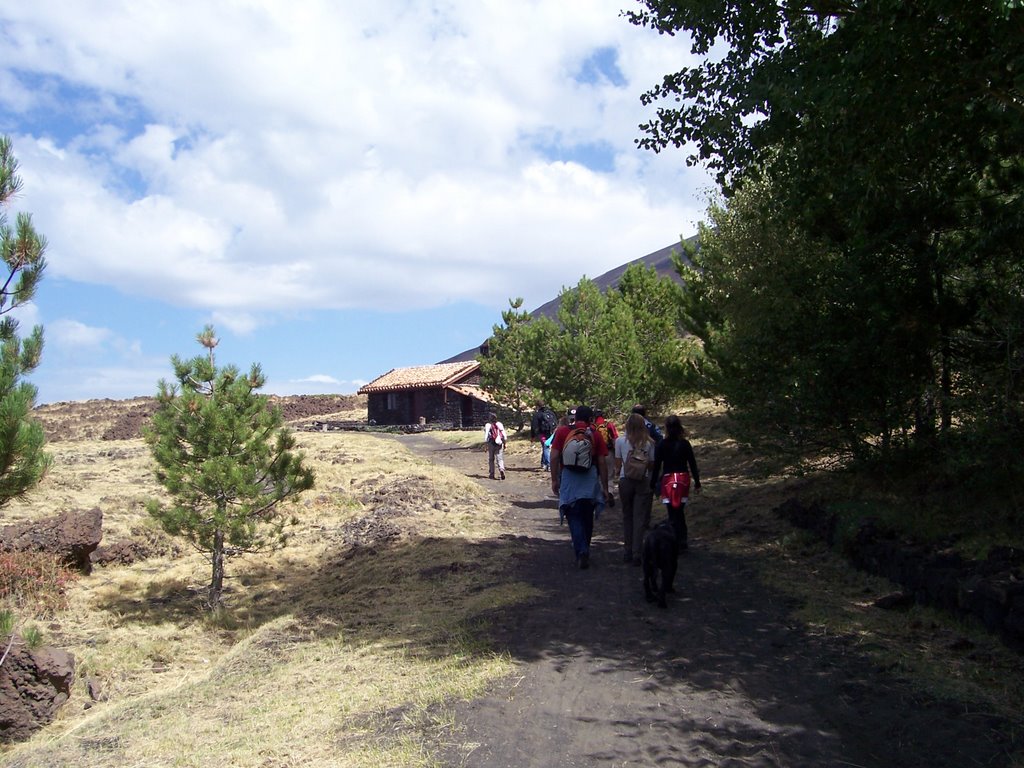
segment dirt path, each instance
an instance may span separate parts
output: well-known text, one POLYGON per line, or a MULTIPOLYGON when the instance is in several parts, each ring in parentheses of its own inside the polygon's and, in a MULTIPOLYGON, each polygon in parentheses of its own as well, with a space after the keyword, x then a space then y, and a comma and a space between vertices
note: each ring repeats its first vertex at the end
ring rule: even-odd
MULTIPOLYGON (((402 439, 415 452, 466 472, 507 501, 507 544, 513 549, 518 572, 509 575, 542 589, 544 598, 492 617, 492 641, 518 662, 518 673, 489 696, 456 707, 463 743, 439 746, 441 765, 488 768, 538 766, 832 766, 952 768, 1013 765, 1010 729, 998 718, 927 697, 872 664, 845 639, 814 636, 790 616, 793 602, 760 584, 750 563, 720 548, 701 521, 724 511, 725 496, 708 493, 691 508, 691 549, 681 560, 676 592, 666 611, 644 602, 639 569, 621 561, 621 514, 608 509, 596 525, 591 569, 575 570, 567 528, 559 525, 555 499, 550 496, 547 476, 524 456, 508 457, 508 480, 489 481, 483 453, 444 445, 425 434, 402 439)), ((709 485, 729 470, 712 462, 702 468, 709 485)))

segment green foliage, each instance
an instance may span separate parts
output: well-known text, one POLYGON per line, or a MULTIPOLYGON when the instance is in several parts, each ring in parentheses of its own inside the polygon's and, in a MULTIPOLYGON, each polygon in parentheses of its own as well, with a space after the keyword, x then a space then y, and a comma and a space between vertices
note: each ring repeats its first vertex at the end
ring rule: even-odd
MULTIPOLYGON (((773 0, 646 0, 630 20, 666 34, 688 31, 701 63, 667 76, 642 99, 659 107, 639 144, 654 150, 686 146, 692 162, 705 162, 716 171, 730 200, 703 235, 712 251, 702 258, 703 280, 684 301, 688 327, 705 342, 704 380, 726 387, 739 412, 794 446, 841 446, 862 459, 893 458, 892 449, 957 451, 955 433, 1003 434, 1011 446, 1024 439, 1024 337, 1024 35, 1024 7, 1004 0, 879 0, 870 3, 773 0)), ((982 448, 983 464, 1001 464, 996 450, 982 448)))
POLYGON ((839 449, 863 458, 875 447, 887 450, 914 425, 918 395, 930 377, 930 359, 912 351, 923 346, 891 311, 898 305, 876 292, 899 290, 897 276, 879 286, 877 268, 865 276, 858 262, 811 238, 784 215, 766 182, 753 182, 735 194, 726 207, 712 207, 710 225, 701 229, 701 249, 692 255, 693 267, 685 268, 684 319, 689 330, 703 340, 708 359, 714 363, 703 368, 706 388, 725 395, 748 434, 774 450, 799 454, 810 451, 839 449))
POLYGON ((559 333, 554 346, 554 356, 547 364, 553 390, 559 394, 558 399, 568 404, 589 403, 603 405, 614 402, 614 384, 610 369, 609 352, 615 339, 614 332, 629 333, 621 307, 613 313, 607 298, 590 279, 582 278, 574 290, 562 290, 558 312, 559 333))
POLYGON ((210 553, 213 568, 209 605, 215 610, 221 602, 225 557, 244 552, 256 552, 283 546, 287 540, 286 527, 296 521, 283 513, 283 502, 312 487, 315 479, 300 453, 294 453, 295 439, 283 425, 282 413, 257 392, 266 380, 256 363, 245 376, 234 366, 216 367, 213 351, 218 341, 209 325, 197 338, 209 353, 186 361, 174 355, 172 362, 176 384, 159 382, 158 407, 145 437, 158 467, 157 476, 174 501, 169 506, 150 499, 146 508, 168 533, 185 537, 201 550, 210 553))
POLYGON ((0 249, 7 274, 0 292, 0 379, 0 506, 23 495, 38 484, 50 466, 51 459, 43 450, 45 436, 41 425, 30 418, 37 392, 35 387, 23 379, 39 365, 43 344, 43 329, 38 325, 23 339, 18 336, 19 322, 7 313, 31 301, 45 269, 45 239, 35 231, 30 214, 19 213, 12 228, 4 210, 19 192, 22 184, 9 138, 0 136, 0 249))
POLYGON ((551 358, 550 347, 558 331, 548 318, 534 318, 522 308, 523 299, 509 299, 510 308, 502 313, 503 325, 494 327, 487 346, 487 353, 479 358, 482 379, 488 392, 509 411, 512 418, 520 428, 527 419, 535 402, 549 387, 537 362, 551 358))
POLYGON ((496 326, 488 345, 488 354, 481 357, 481 373, 485 385, 497 400, 522 411, 530 410, 538 397, 558 407, 587 403, 603 408, 610 414, 623 414, 636 402, 644 402, 656 412, 696 382, 695 361, 703 353, 685 339, 679 310, 680 288, 673 280, 660 278, 654 269, 640 265, 629 266, 615 289, 603 294, 592 280, 583 277, 575 288, 561 290, 557 322, 521 311, 522 299, 510 300, 511 309, 503 314, 504 326, 496 326))
MULTIPOLYGON (((1020 76, 1023 9, 1004 0, 912 0, 878 0, 868 3, 851 0, 641 0, 642 10, 626 13, 631 22, 670 35, 686 31, 700 63, 669 74, 641 98, 645 104, 670 104, 657 109, 656 118, 640 127, 646 135, 637 143, 646 148, 688 147, 691 162, 708 162, 726 185, 765 165, 783 147, 789 172, 814 174, 824 179, 838 169, 832 187, 851 182, 850 198, 855 198, 873 173, 895 182, 909 161, 923 159, 934 170, 950 152, 970 151, 994 132, 990 128, 1019 122, 1024 103, 1020 76), (872 164, 865 169, 848 164, 853 155, 872 164), (943 150, 930 159, 923 151, 934 146, 943 150)), ((878 203, 900 205, 877 190, 878 203)))
POLYGON ((22 631, 22 638, 27 646, 31 649, 37 649, 42 645, 44 638, 42 630, 36 625, 27 625, 22 631))
MULTIPOLYGON (((628 384, 622 390, 617 401, 627 405, 623 410, 636 403, 644 403, 655 413, 663 412, 681 393, 692 393, 697 387, 697 364, 703 357, 702 350, 688 338, 681 313, 682 287, 674 280, 660 277, 654 268, 634 264, 627 268, 614 291, 610 295, 611 300, 620 300, 626 305, 636 346, 628 365, 621 365, 615 375, 628 384)), ((688 248, 684 241, 682 249, 688 248)))

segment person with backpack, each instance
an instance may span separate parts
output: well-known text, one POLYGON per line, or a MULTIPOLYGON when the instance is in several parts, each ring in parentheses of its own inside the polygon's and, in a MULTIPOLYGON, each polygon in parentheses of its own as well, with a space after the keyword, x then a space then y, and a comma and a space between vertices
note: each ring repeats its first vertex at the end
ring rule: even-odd
MULTIPOLYGON (((615 443, 619 436, 617 428, 613 422, 606 419, 601 409, 595 408, 593 412, 594 414, 594 425, 604 440, 609 450, 609 454, 607 458, 608 469, 607 469, 609 478, 616 477, 613 452, 615 443)), ((609 507, 615 507, 615 496, 609 493, 607 501, 609 507)))
POLYGON ((619 436, 615 443, 614 459, 623 519, 624 562, 640 566, 645 531, 649 528, 652 502, 652 492, 650 487, 651 475, 655 458, 655 445, 640 414, 632 413, 626 420, 624 434, 619 436))
POLYGON ((577 564, 580 569, 588 569, 590 561, 590 548, 597 505, 608 494, 608 478, 606 458, 609 451, 602 437, 592 426, 593 412, 589 406, 581 405, 575 409, 574 421, 557 429, 552 440, 551 461, 551 476, 552 492, 559 497, 559 512, 567 519, 577 564))
POLYGON ((701 484, 699 471, 692 446, 686 437, 686 433, 677 414, 666 418, 666 436, 663 442, 656 447, 651 486, 652 492, 660 494, 661 501, 667 507, 668 517, 674 528, 679 552, 687 550, 687 528, 685 516, 685 507, 689 497, 691 482, 694 494, 701 492, 701 484))
POLYGON ((542 470, 550 470, 550 445, 549 438, 553 435, 557 425, 557 418, 554 413, 542 400, 538 400, 536 404, 537 408, 531 420, 531 440, 539 440, 542 446, 541 461, 542 470))
POLYGON ((503 454, 507 437, 502 423, 497 419, 497 415, 493 412, 488 415, 488 422, 484 428, 485 445, 488 455, 488 461, 489 479, 495 479, 496 464, 501 480, 506 478, 503 454))

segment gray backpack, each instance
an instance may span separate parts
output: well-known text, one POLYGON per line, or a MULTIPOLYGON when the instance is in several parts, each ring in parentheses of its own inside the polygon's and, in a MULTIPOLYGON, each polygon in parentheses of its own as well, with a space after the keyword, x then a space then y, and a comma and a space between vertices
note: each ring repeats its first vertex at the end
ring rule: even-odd
POLYGON ((589 427, 585 428, 575 427, 567 436, 562 451, 562 466, 576 472, 588 472, 593 465, 593 433, 589 427))

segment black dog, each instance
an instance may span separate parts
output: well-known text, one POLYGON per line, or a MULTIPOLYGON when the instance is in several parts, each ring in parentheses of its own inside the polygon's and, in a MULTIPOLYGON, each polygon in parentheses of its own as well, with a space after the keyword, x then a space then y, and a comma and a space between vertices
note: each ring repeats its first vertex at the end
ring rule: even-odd
POLYGON ((674 530, 670 522, 664 521, 647 531, 643 543, 642 558, 645 596, 648 602, 656 601, 661 608, 667 608, 666 593, 674 592, 673 583, 677 566, 677 543, 674 530), (660 585, 658 577, 659 570, 661 574, 660 585))

